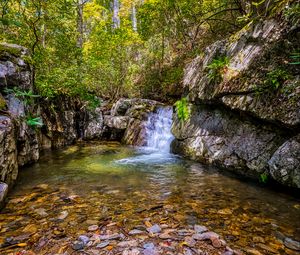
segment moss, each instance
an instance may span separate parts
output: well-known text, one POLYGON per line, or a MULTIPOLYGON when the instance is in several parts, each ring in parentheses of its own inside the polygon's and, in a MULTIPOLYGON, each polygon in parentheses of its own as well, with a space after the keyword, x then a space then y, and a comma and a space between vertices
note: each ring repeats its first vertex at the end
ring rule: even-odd
POLYGON ((0 44, 0 56, 4 53, 2 52, 7 52, 12 55, 17 56, 21 56, 22 54, 22 49, 21 47, 17 47, 3 42, 1 43, 0 44))
POLYGON ((6 108, 6 101, 0 93, 0 110, 2 110, 6 108))

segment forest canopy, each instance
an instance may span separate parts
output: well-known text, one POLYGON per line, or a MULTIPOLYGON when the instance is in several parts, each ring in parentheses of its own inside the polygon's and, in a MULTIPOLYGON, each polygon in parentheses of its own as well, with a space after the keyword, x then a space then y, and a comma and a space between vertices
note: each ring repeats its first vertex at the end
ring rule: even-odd
POLYGON ((0 41, 19 44, 28 48, 30 52, 30 61, 33 67, 36 92, 45 97, 54 97, 58 95, 78 96, 88 100, 95 95, 104 98, 116 99, 123 96, 128 97, 138 96, 159 99, 165 101, 180 97, 182 93, 181 80, 185 63, 198 54, 210 43, 227 37, 244 26, 251 19, 274 14, 274 8, 282 8, 291 1, 276 1, 264 0, 260 1, 234 0, 81 0, 2 0, 0 8, 0 41))

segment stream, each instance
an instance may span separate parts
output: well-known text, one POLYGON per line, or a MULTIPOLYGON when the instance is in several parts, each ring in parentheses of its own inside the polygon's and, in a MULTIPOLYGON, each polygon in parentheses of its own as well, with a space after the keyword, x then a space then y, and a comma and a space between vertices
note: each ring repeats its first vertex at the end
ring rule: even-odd
POLYGON ((172 229, 177 233, 187 232, 196 225, 204 226, 220 235, 232 249, 240 250, 240 254, 298 254, 296 250, 288 249, 284 243, 285 237, 300 241, 300 200, 262 186, 244 181, 224 173, 215 168, 186 160, 169 153, 169 145, 172 139, 170 132, 171 120, 161 112, 149 118, 149 126, 147 130, 148 146, 144 148, 125 146, 115 142, 82 142, 62 150, 44 152, 39 162, 20 171, 18 182, 15 189, 10 193, 8 204, 0 213, 0 254, 145 254, 136 252, 126 253, 115 250, 118 245, 114 238, 100 242, 100 246, 90 245, 85 253, 81 253, 74 247, 74 243, 80 235, 92 238, 92 233, 112 235, 116 232, 121 233, 126 237, 131 230, 139 230, 138 242, 128 246, 144 247, 150 244, 163 247, 160 252, 147 254, 222 254, 220 253, 203 253, 190 249, 191 253, 186 252, 182 238, 172 236, 172 231, 168 232, 169 236, 158 239, 155 235, 147 235, 146 227, 158 226, 172 229))

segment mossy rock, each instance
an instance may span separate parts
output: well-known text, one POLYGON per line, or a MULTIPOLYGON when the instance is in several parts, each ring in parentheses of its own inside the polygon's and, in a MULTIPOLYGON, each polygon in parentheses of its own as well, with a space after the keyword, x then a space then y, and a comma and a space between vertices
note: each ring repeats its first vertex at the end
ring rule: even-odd
POLYGON ((0 56, 5 52, 17 57, 28 54, 27 53, 27 49, 21 46, 15 44, 11 44, 3 42, 1 42, 0 45, 0 56))
POLYGON ((6 106, 6 101, 0 93, 0 110, 1 110, 5 109, 7 105, 6 106))

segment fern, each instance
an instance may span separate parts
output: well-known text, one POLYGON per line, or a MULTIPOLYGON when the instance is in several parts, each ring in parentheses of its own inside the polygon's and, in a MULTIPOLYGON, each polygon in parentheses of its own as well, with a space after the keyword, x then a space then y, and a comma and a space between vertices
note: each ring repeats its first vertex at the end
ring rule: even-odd
POLYGON ((43 126, 43 122, 41 117, 39 117, 33 118, 29 117, 26 122, 29 126, 36 127, 41 127, 43 126))

